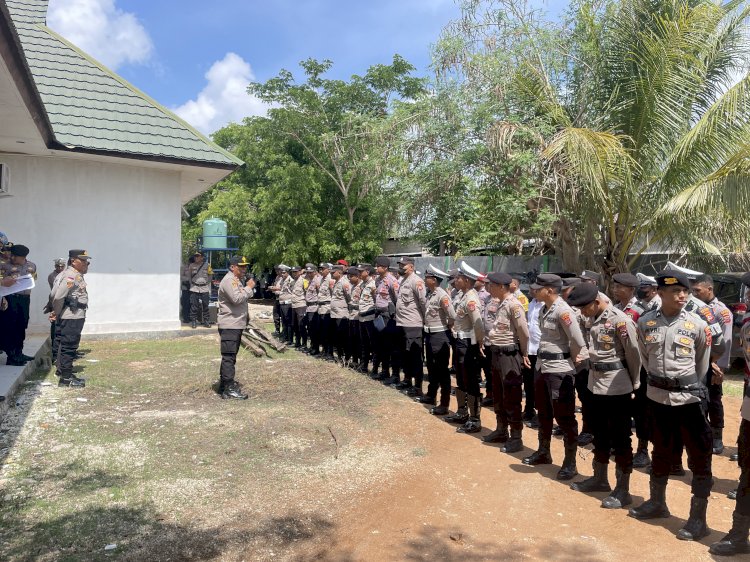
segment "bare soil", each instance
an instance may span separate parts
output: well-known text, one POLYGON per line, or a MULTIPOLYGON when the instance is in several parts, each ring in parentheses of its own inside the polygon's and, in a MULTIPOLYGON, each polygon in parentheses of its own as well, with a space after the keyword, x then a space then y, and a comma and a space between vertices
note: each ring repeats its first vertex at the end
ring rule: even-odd
MULTIPOLYGON (((714 462, 716 482, 709 506, 710 535, 699 543, 683 543, 673 536, 688 516, 690 475, 670 480, 668 499, 672 518, 642 523, 628 517, 626 510, 610 511, 598 507, 603 494, 584 495, 553 479, 563 455, 561 441, 553 441, 555 465, 531 469, 520 462, 536 445, 535 431, 524 430, 525 451, 509 456, 475 436, 455 434, 455 427, 429 415, 426 408, 364 376, 292 351, 261 360, 243 352, 238 361, 238 377, 253 396, 247 402, 221 401, 211 389, 218 370, 218 339, 212 334, 165 342, 91 342, 80 365, 90 384, 82 392, 56 388, 52 373, 41 373, 30 382, 0 426, 0 559, 5 560, 448 560, 708 560, 707 544, 720 539, 730 526, 733 503, 724 495, 735 486, 739 468, 727 458, 736 448, 730 445, 714 462)), ((726 397, 727 426, 725 444, 734 444, 739 423, 739 397, 726 397)), ((638 471, 631 482, 637 505, 647 493, 648 475, 638 471)), ((578 465, 583 478, 591 474, 591 450, 580 448, 578 465)), ((494 428, 493 413, 485 409, 482 416, 485 433, 494 428)))

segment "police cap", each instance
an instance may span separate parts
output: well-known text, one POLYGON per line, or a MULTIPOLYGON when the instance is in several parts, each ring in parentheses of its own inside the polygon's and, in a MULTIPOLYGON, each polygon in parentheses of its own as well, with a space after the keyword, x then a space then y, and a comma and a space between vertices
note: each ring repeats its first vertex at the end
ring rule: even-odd
POLYGON ((487 275, 487 280, 491 283, 497 285, 509 285, 512 281, 512 277, 508 274, 504 272, 492 272, 487 275))
POLYGON ((677 270, 668 270, 666 269, 655 276, 658 287, 668 287, 678 285, 688 289, 690 288, 690 283, 687 275, 677 270))
POLYGON ((562 288, 563 284, 562 279, 558 275, 545 273, 538 275, 535 281, 531 286, 532 289, 539 289, 545 287, 551 287, 559 289, 562 288))
POLYGON ((588 305, 596 299, 599 293, 598 289, 595 284, 587 283, 578 283, 572 290, 567 299, 568 304, 572 306, 581 307, 588 305))
POLYGON ((627 287, 635 288, 639 287, 641 283, 638 277, 632 274, 628 273, 618 273, 613 276, 613 280, 614 282, 627 287))

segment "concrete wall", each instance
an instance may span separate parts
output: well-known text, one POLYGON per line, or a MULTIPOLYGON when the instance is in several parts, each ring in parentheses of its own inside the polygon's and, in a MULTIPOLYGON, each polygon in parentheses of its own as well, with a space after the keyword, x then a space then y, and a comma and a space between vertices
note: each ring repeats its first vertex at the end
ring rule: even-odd
POLYGON ((0 198, 0 229, 12 241, 30 247, 29 259, 37 264, 39 275, 37 286, 32 294, 30 331, 48 331, 49 323, 42 311, 49 294, 47 275, 52 271, 54 257, 66 257, 70 248, 84 248, 93 256, 87 279, 91 305, 84 333, 114 333, 179 329, 180 207, 180 172, 101 162, 55 157, 20 156, 0 153, 0 161, 10 166, 11 196, 0 198))

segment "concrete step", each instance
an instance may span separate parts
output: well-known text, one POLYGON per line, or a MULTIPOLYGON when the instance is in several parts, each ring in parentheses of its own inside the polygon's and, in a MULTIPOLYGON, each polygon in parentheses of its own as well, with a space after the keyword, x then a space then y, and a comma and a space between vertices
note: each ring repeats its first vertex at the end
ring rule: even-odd
MULTIPOLYGON (((0 418, 4 415, 13 403, 15 395, 28 376, 39 368, 51 366, 51 360, 49 344, 49 338, 41 335, 31 335, 25 340, 24 350, 25 354, 35 358, 24 366, 9 366, 4 364, 0 365, 0 418)), ((3 356, 0 360, 4 363, 7 357, 3 356)))

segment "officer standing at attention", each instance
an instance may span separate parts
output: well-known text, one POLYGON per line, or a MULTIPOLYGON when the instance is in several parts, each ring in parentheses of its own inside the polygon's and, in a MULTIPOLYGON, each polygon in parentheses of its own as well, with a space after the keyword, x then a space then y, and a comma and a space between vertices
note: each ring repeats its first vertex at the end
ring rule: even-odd
POLYGON ((61 258, 54 259, 54 269, 48 276, 48 283, 51 290, 53 287, 55 278, 65 269, 66 263, 65 259, 61 258))
POLYGON ((645 312, 654 309, 659 308, 661 304, 661 300, 657 292, 657 285, 655 280, 640 273, 636 275, 639 279, 639 286, 636 292, 636 296, 638 300, 638 304, 645 312))
MULTIPOLYGON (((23 354, 23 350, 29 319, 31 290, 26 290, 6 296, 8 307, 4 314, 5 318, 2 327, 6 332, 6 341, 5 345, 8 356, 6 365, 23 366, 34 358, 23 354)), ((14 244, 11 249, 10 261, 0 266, 0 277, 16 279, 23 276, 30 275, 36 280, 37 269, 35 264, 27 259, 29 248, 20 244, 14 244)))
POLYGON ((189 289, 190 297, 190 316, 191 326, 194 330, 197 326, 198 316, 200 315, 203 326, 210 327, 209 316, 209 301, 211 286, 210 264, 206 261, 202 252, 199 251, 194 254, 194 261, 187 268, 187 275, 190 285, 189 289))
POLYGON ((318 304, 318 292, 320 285, 321 277, 317 272, 316 267, 311 263, 306 263, 305 270, 306 281, 305 288, 306 314, 306 326, 310 341, 309 354, 314 356, 319 354, 319 327, 318 304))
POLYGON ((281 311, 279 301, 279 296, 278 292, 281 273, 280 265, 274 266, 274 272, 275 276, 273 285, 269 286, 268 289, 273 293, 275 298, 272 315, 275 329, 274 336, 278 337, 281 336, 281 311))
POLYGON ((359 320, 359 302, 361 293, 362 285, 358 268, 352 266, 347 269, 347 275, 349 280, 350 294, 347 300, 348 304, 348 347, 349 354, 347 358, 348 366, 358 371, 360 367, 361 350, 359 320))
POLYGON ((221 362, 220 370, 219 393, 223 399, 247 399, 248 395, 242 391, 240 385, 235 379, 235 371, 236 357, 239 350, 242 334, 247 324, 248 318, 248 300, 254 295, 255 280, 251 278, 243 284, 249 263, 245 257, 233 256, 230 261, 229 270, 220 283, 218 294, 218 329, 220 338, 221 362))
MULTIPOLYGON (((482 407, 488 407, 493 406, 494 402, 493 386, 494 382, 492 374, 492 359, 490 351, 490 344, 488 340, 489 333, 493 328, 500 303, 499 299, 493 298, 489 291, 485 290, 486 282, 481 285, 484 291, 489 295, 489 299, 483 300, 481 294, 477 291, 482 303, 481 312, 484 330, 484 340, 481 344, 485 350, 484 356, 480 358, 481 366, 481 370, 484 376, 485 390, 485 396, 481 403, 482 407)), ((477 285, 475 282, 475 290, 477 285)))
POLYGON ((59 380, 58 386, 85 387, 85 379, 73 376, 73 365, 80 342, 81 334, 84 324, 89 302, 84 275, 87 273, 91 257, 83 249, 74 249, 69 251, 69 266, 61 275, 52 297, 52 308, 57 320, 56 333, 56 339, 59 347, 56 359, 57 373, 59 380))
MULTIPOLYGON (((361 353, 360 372, 367 374, 370 361, 377 364, 377 360, 373 358, 375 338, 375 329, 373 323, 377 312, 375 304, 376 284, 372 276, 374 270, 370 264, 359 264, 357 268, 360 275, 360 294, 358 306, 358 317, 360 333, 361 353)), ((373 373, 377 374, 374 368, 373 373)))
POLYGON ((332 264, 323 262, 319 266, 319 274, 321 278, 318 293, 318 306, 319 338, 323 356, 322 358, 328 360, 333 359, 333 346, 331 314, 331 294, 334 283, 331 274, 331 270, 332 264))
POLYGON ((633 322, 637 322, 641 316, 645 311, 636 299, 636 291, 640 286, 640 280, 636 276, 629 273, 618 273, 613 276, 613 295, 616 303, 615 307, 623 312, 632 318, 633 322))
POLYGON ((523 368, 530 368, 528 354, 529 332, 522 304, 516 299, 511 290, 511 277, 507 273, 497 272, 488 274, 489 288, 494 301, 499 303, 494 322, 487 335, 484 353, 491 355, 492 375, 492 384, 494 395, 494 410, 497 422, 497 429, 482 438, 483 442, 500 442, 507 443, 502 450, 507 453, 517 452, 523 449, 522 436, 523 423, 522 416, 522 402, 523 368), (510 440, 507 434, 510 425, 510 440))
POLYGON ((637 324, 639 344, 647 375, 653 454, 650 481, 650 498, 640 506, 630 510, 629 515, 640 520, 671 516, 664 498, 677 438, 685 444, 692 473, 690 515, 685 525, 676 533, 680 540, 698 540, 708 534, 706 511, 712 484, 712 433, 705 414, 706 389, 702 382, 710 364, 711 335, 707 323, 698 316, 684 309, 689 293, 689 281, 685 275, 677 271, 665 270, 656 276, 662 303, 661 309, 644 314, 637 324))
POLYGON ((450 401, 451 382, 449 369, 450 347, 450 327, 454 323, 456 315, 449 296, 445 290, 440 287, 440 282, 447 277, 446 273, 429 264, 425 273, 426 295, 426 307, 424 323, 424 344, 426 348, 426 354, 428 377, 428 387, 426 395, 414 399, 419 403, 436 406, 429 410, 432 415, 447 415, 450 401), (436 407, 437 395, 440 389, 440 404, 436 407))
POLYGON ((481 431, 481 423, 480 419, 481 403, 479 382, 481 365, 480 360, 484 355, 482 344, 484 337, 484 328, 481 316, 481 304, 474 286, 476 276, 461 262, 454 285, 461 293, 461 298, 456 309, 456 320, 454 326, 456 334, 454 362, 456 373, 457 389, 455 393, 457 402, 457 412, 443 419, 449 422, 464 424, 456 430, 462 433, 475 433, 481 431))
MULTIPOLYGON (((722 337, 726 343, 724 353, 714 361, 722 373, 728 369, 730 360, 733 322, 733 316, 730 310, 715 296, 713 279, 708 275, 701 275, 696 278, 691 287, 692 294, 707 304, 716 318, 720 319, 723 330, 722 337)), ((713 453, 719 455, 724 451, 723 439, 724 417, 724 409, 722 400, 723 392, 723 376, 717 371, 712 371, 706 376, 711 379, 706 381, 708 392, 708 418, 713 432, 713 453)))
POLYGON ((512 293, 523 306, 525 312, 528 312, 529 300, 527 296, 520 290, 520 279, 513 277, 510 287, 512 293))
POLYGON ((281 339, 290 345, 293 343, 292 318, 292 312, 291 305, 293 280, 289 274, 290 267, 280 263, 277 269, 279 273, 274 282, 271 291, 277 295, 277 301, 279 308, 279 312, 281 323, 281 339))
POLYGON ((349 311, 347 299, 351 296, 351 286, 346 275, 344 273, 344 266, 340 264, 336 264, 332 268, 331 274, 333 286, 331 290, 331 295, 330 316, 334 331, 333 342, 337 355, 338 361, 344 366, 347 360, 349 311))
POLYGON ((293 266, 290 271, 293 279, 291 302, 292 314, 292 321, 294 341, 294 348, 299 348, 307 345, 306 316, 305 277, 301 272, 301 268, 297 266, 293 266))
POLYGON ((423 378, 423 329, 426 306, 426 291, 424 283, 417 275, 414 270, 414 259, 410 257, 401 257, 398 262, 400 277, 396 307, 396 324, 399 328, 400 351, 402 359, 401 363, 404 370, 404 381, 395 385, 398 390, 407 390, 413 386, 418 393, 413 395, 422 395, 421 389, 423 378))
POLYGON ((384 256, 380 256, 375 260, 376 274, 376 300, 377 316, 381 317, 385 324, 385 328, 375 334, 376 340, 375 350, 377 362, 373 364, 373 371, 380 369, 380 373, 376 376, 376 380, 384 381, 390 377, 391 359, 395 344, 394 337, 397 331, 395 321, 395 306, 397 298, 398 285, 397 278, 389 271, 390 259, 384 256))
POLYGON ((536 299, 544 303, 544 308, 540 311, 539 318, 541 333, 539 349, 537 355, 537 372, 535 376, 535 398, 540 426, 539 433, 539 448, 535 453, 523 459, 523 463, 529 465, 552 464, 550 448, 553 420, 553 416, 563 433, 565 456, 562 466, 556 476, 558 480, 568 480, 577 475, 576 460, 578 429, 575 417, 575 365, 585 344, 575 313, 559 294, 563 285, 560 276, 552 274, 540 274, 532 286, 536 291, 536 299))
POLYGON ((615 453, 617 483, 614 491, 602 501, 602 507, 612 509, 623 507, 633 503, 629 491, 629 482, 633 467, 633 452, 631 442, 631 394, 640 384, 641 361, 635 324, 626 314, 611 304, 599 299, 596 287, 590 284, 581 284, 573 289, 568 298, 568 304, 577 307, 590 322, 589 335, 589 351, 590 363, 588 384, 590 392, 590 406, 594 436, 593 477, 571 485, 572 489, 584 492, 611 492, 607 472, 611 450, 615 453))

